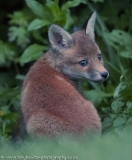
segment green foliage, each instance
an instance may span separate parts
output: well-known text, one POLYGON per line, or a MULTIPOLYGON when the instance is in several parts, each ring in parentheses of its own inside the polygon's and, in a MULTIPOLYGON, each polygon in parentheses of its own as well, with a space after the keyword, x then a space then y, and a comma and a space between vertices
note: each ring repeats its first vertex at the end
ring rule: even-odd
MULTIPOLYGON (((95 106, 96 106, 102 121, 103 127, 103 132, 111 134, 116 133, 132 126, 132 71, 131 67, 132 61, 132 35, 131 37, 132 29, 132 15, 131 2, 128 0, 119 2, 118 0, 113 1, 95 0, 90 1, 82 0, 65 0, 61 1, 57 0, 26 0, 21 7, 15 8, 13 13, 7 10, 6 16, 4 15, 4 11, 0 10, 1 15, 0 26, 1 31, 0 40, 0 67, 1 71, 0 76, 0 135, 8 139, 10 138, 17 115, 17 111, 20 104, 20 93, 23 79, 28 69, 24 67, 26 64, 38 59, 48 50, 48 42, 47 31, 50 24, 55 23, 67 30, 72 31, 73 26, 81 26, 84 21, 86 20, 93 10, 97 10, 97 19, 95 27, 96 39, 97 43, 102 51, 105 65, 110 74, 109 80, 102 84, 97 84, 90 82, 83 81, 81 84, 84 97, 92 101, 95 106)), ((13 0, 14 8, 17 1, 13 0)), ((4 138, 0 138, 1 141, 4 138)))
POLYGON ((17 113, 13 112, 13 107, 14 109, 19 107, 20 93, 20 89, 16 88, 12 88, 0 87, 0 131, 1 135, 8 139, 8 137, 9 139, 12 133, 12 128, 14 127, 13 125, 17 117, 17 113))
POLYGON ((87 138, 86 134, 83 138, 77 139, 69 137, 61 137, 54 139, 46 139, 39 141, 30 142, 26 141, 24 143, 21 147, 14 147, 8 144, 5 145, 4 141, 2 140, 3 145, 0 146, 1 148, 1 159, 25 159, 35 159, 33 160, 42 159, 40 160, 49 159, 59 160, 63 159, 82 160, 88 160, 86 159, 95 160, 104 160, 107 156, 107 160, 131 160, 132 154, 131 150, 132 146, 132 141, 131 136, 132 132, 129 131, 128 133, 126 132, 120 133, 120 134, 117 139, 115 136, 106 135, 100 138, 101 137, 95 137, 92 141, 87 138))
POLYGON ((50 22, 46 20, 42 20, 37 18, 34 20, 29 24, 28 31, 36 30, 50 24, 50 22))
POLYGON ((114 30, 110 33, 104 33, 105 38, 109 44, 115 48, 118 53, 119 51, 120 56, 124 57, 125 58, 132 58, 131 50, 132 50, 131 42, 132 40, 132 36, 127 32, 120 30, 114 30))
POLYGON ((39 59, 43 54, 43 51, 49 49, 45 46, 40 45, 36 44, 32 44, 34 45, 31 45, 26 49, 25 50, 21 57, 18 59, 20 59, 20 63, 22 66, 26 63, 39 59))
POLYGON ((15 53, 12 48, 11 45, 7 44, 4 44, 3 41, 0 40, 0 67, 7 66, 5 67, 10 67, 11 63, 11 61, 13 61, 15 54, 15 53))

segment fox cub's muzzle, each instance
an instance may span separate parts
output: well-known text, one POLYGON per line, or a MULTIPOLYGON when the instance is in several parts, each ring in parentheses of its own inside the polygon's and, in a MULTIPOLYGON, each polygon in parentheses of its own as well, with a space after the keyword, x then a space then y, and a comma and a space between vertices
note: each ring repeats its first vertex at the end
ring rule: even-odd
POLYGON ((102 72, 101 75, 104 79, 107 79, 109 77, 109 73, 106 71, 104 72, 102 72))
POLYGON ((100 72, 96 70, 97 71, 92 71, 89 75, 88 73, 86 78, 91 81, 96 82, 104 82, 109 76, 109 74, 107 70, 106 70, 102 72, 100 72))
MULTIPOLYGON (((103 72, 98 73, 100 74, 98 75, 97 73, 97 77, 98 77, 96 81, 97 82, 104 82, 109 76, 109 72, 107 70, 103 72)), ((94 80, 93 79, 93 81, 94 81, 94 80)))

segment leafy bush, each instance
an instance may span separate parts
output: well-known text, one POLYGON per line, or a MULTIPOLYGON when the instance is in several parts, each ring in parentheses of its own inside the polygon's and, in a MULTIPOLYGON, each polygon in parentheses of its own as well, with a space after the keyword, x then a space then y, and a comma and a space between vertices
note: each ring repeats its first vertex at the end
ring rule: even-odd
MULTIPOLYGON (((50 24, 55 23, 59 25, 70 32, 71 32, 75 26, 81 26, 92 12, 92 11, 96 10, 98 14, 95 28, 96 34, 96 40, 102 51, 105 65, 110 74, 109 80, 102 84, 97 84, 90 82, 83 81, 81 84, 83 95, 88 99, 93 102, 95 106, 96 106, 102 120, 103 126, 103 131, 112 134, 126 128, 132 127, 132 71, 131 67, 132 59, 132 35, 131 37, 132 29, 132 21, 131 2, 128 0, 119 2, 118 0, 105 1, 103 0, 94 0, 90 1, 82 0, 62 1, 56 0, 30 0, 20 1, 13 0, 14 9, 12 14, 8 8, 11 4, 9 3, 6 10, 1 9, 0 12, 1 16, 0 25, 1 32, 0 39, 0 66, 1 70, 0 79, 0 132, 2 137, 9 139, 15 122, 17 117, 17 111, 19 107, 22 82, 26 73, 30 67, 27 64, 38 59, 40 57, 48 50, 48 42, 47 31, 50 24), (21 5, 18 10, 18 1, 21 5)), ((2 1, 3 4, 6 5, 6 2, 2 1)))

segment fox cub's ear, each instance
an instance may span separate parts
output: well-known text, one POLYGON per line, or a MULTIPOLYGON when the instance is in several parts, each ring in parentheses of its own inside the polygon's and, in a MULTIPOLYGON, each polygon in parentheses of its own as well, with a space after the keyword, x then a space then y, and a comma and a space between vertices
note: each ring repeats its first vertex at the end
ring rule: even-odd
POLYGON ((52 24, 49 29, 48 31, 48 35, 51 46, 53 50, 59 50, 64 48, 68 48, 73 41, 73 39, 70 34, 60 27, 58 25, 52 24))
POLYGON ((88 21, 86 29, 86 35, 88 35, 93 41, 95 38, 94 32, 94 28, 96 17, 96 13, 95 10, 88 21))

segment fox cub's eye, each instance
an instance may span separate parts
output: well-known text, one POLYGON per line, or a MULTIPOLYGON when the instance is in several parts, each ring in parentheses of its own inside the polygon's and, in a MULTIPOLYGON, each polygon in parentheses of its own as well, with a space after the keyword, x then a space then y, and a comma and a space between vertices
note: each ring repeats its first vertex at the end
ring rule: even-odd
POLYGON ((88 62, 87 60, 83 60, 79 62, 80 65, 84 67, 87 66, 88 62))
POLYGON ((102 58, 101 54, 98 54, 98 59, 101 60, 102 60, 102 58))

